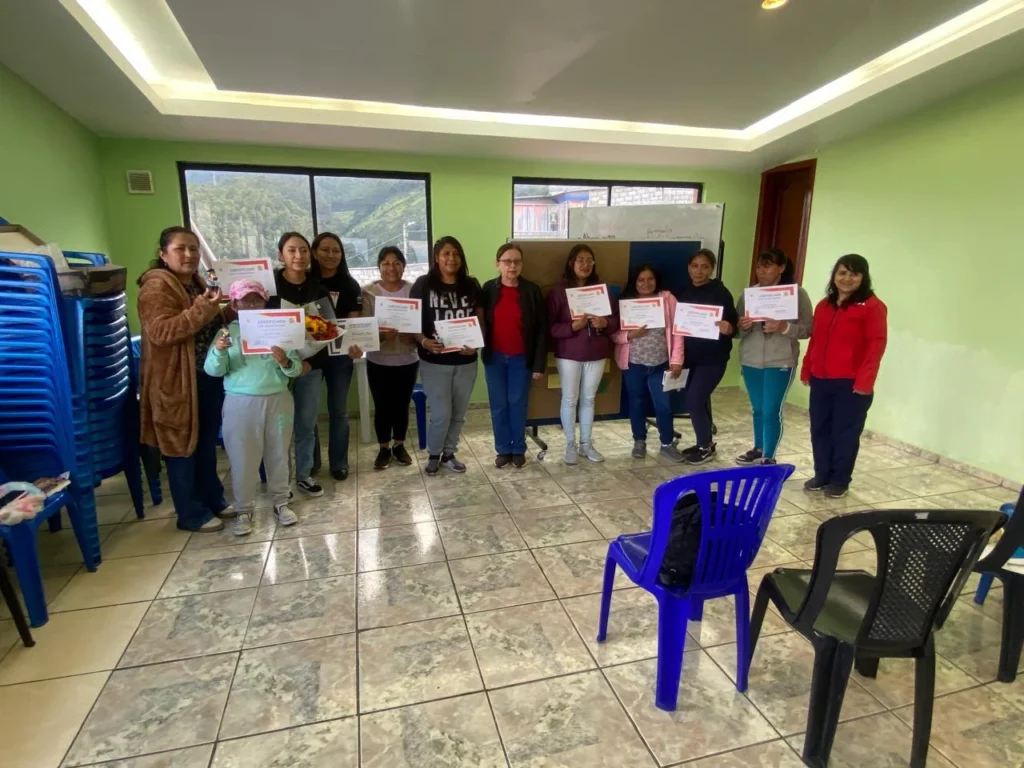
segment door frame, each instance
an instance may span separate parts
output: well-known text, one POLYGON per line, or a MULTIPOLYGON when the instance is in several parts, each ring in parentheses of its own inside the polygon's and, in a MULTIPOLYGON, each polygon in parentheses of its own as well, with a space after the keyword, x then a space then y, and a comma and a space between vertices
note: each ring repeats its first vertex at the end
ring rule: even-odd
POLYGON ((778 176, 800 170, 808 170, 810 195, 806 201, 801 223, 800 244, 796 254, 787 254, 795 266, 795 277, 797 284, 801 284, 805 261, 817 160, 812 158, 778 166, 762 172, 754 241, 749 280, 752 285, 754 281, 757 257, 761 252, 771 246, 771 238, 774 228, 774 220, 776 212, 775 199, 769 199, 769 195, 775 198, 772 182, 778 176))

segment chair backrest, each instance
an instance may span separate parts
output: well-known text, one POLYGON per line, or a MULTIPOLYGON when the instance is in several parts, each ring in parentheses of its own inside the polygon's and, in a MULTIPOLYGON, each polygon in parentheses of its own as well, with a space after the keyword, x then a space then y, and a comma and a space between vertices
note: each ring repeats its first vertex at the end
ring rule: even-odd
POLYGON ((674 506, 682 495, 696 493, 701 509, 701 544, 688 592, 693 596, 725 594, 744 576, 756 556, 785 481, 796 469, 791 465, 780 464, 733 468, 695 473, 670 480, 660 485, 655 491, 651 545, 641 573, 641 584, 652 586, 656 583, 669 539, 674 506))
POLYGON ((840 551, 845 541, 858 532, 869 532, 874 539, 877 556, 876 576, 856 642, 858 646, 884 651, 921 647, 933 629, 944 621, 990 535, 1006 518, 999 511, 953 510, 876 510, 846 514, 826 521, 818 529, 814 564, 806 597, 797 614, 795 623, 813 626, 831 588, 840 551))

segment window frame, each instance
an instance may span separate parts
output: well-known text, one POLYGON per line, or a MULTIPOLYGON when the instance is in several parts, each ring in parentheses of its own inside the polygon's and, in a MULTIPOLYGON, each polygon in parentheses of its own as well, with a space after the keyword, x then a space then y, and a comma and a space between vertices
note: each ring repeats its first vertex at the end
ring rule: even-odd
POLYGON ((362 178, 392 179, 422 181, 425 185, 425 196, 428 250, 428 265, 430 260, 429 248, 433 242, 432 221, 431 173, 426 172, 388 171, 384 170, 324 168, 319 167, 195 162, 191 161, 177 161, 177 166, 182 217, 185 226, 191 228, 191 221, 186 178, 187 171, 220 171, 244 173, 261 173, 303 175, 308 176, 313 231, 310 239, 311 243, 320 232, 318 224, 315 182, 316 177, 362 178))
POLYGON ((606 187, 608 203, 607 207, 619 207, 611 205, 612 187, 639 187, 689 189, 695 189, 697 193, 697 203, 704 202, 704 182, 661 181, 612 179, 563 178, 541 177, 513 176, 511 182, 511 205, 510 238, 515 240, 515 185, 547 185, 599 187, 606 187))

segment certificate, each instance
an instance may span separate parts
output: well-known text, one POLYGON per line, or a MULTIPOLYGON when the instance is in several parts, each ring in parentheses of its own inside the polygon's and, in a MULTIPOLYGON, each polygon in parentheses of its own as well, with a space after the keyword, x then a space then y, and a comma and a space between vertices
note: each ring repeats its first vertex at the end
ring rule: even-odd
POLYGON ((687 383, 689 374, 689 369, 683 369, 679 377, 673 378, 668 370, 664 373, 662 387, 665 392, 684 389, 687 383))
POLYGON ((717 306, 693 304, 681 302, 677 304, 673 327, 673 334, 683 336, 717 340, 720 336, 720 330, 716 324, 722 320, 723 312, 723 307, 717 306))
POLYGON ((260 354, 270 354, 272 346, 277 346, 284 350, 301 350, 305 343, 305 312, 301 309, 281 309, 279 310, 243 310, 238 312, 242 351, 243 355, 260 354))
POLYGON ((375 315, 377 319, 379 328, 383 330, 395 330, 401 333, 421 333, 421 299, 375 297, 375 315))
POLYGON ((338 339, 332 342, 328 348, 330 356, 336 356, 347 355, 352 346, 358 346, 364 352, 375 352, 380 350, 380 341, 378 324, 376 316, 366 318, 350 318, 336 321, 343 335, 338 339))
POLYGON ((622 300, 619 301, 620 320, 620 329, 625 330, 632 330, 644 327, 651 329, 665 328, 665 319, 663 298, 659 296, 650 298, 622 300))
POLYGON ((606 283, 576 288, 568 288, 566 291, 570 312, 573 319, 579 319, 586 315, 605 317, 612 314, 608 291, 606 283))
POLYGON ((747 287, 744 292, 744 306, 745 316, 755 321, 772 320, 798 320, 798 289, 796 285, 780 285, 767 287, 747 287))
POLYGON ((252 280, 261 284, 267 291, 270 296, 277 296, 272 264, 270 258, 258 258, 256 259, 230 260, 222 260, 214 262, 210 271, 213 271, 218 284, 225 296, 229 293, 231 284, 238 280, 252 280))
POLYGON ((465 347, 476 349, 482 348, 484 344, 481 327, 477 315, 450 320, 438 320, 434 322, 437 338, 444 346, 441 353, 456 352, 465 347))

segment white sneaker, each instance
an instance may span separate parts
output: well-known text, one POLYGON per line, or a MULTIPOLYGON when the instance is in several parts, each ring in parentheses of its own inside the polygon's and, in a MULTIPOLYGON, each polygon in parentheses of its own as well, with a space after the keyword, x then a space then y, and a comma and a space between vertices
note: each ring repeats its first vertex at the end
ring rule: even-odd
POLYGON ((252 530, 252 513, 243 512, 236 515, 234 522, 232 532, 234 536, 243 536, 251 534, 252 530))
POLYGON ((216 532, 222 530, 224 527, 224 522, 220 519, 215 517, 202 525, 193 532, 207 533, 210 532, 216 532))
POLYGON ((577 465, 578 460, 575 442, 569 442, 566 447, 564 457, 564 462, 569 465, 577 465))
POLYGON ((277 518, 279 523, 284 526, 290 526, 298 522, 298 517, 290 507, 286 504, 282 504, 274 507, 274 513, 277 518))
POLYGON ((581 442, 579 446, 579 454, 583 456, 591 461, 596 463, 604 461, 604 456, 596 450, 592 442, 581 442))

